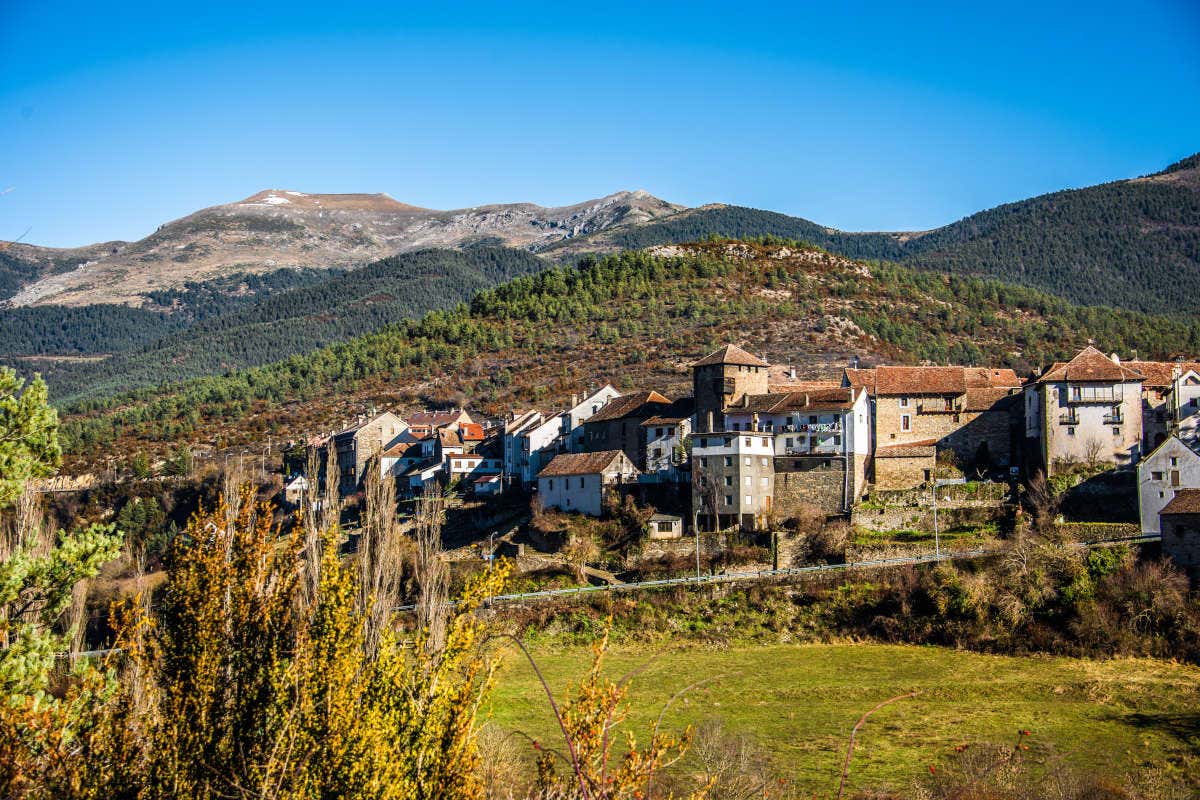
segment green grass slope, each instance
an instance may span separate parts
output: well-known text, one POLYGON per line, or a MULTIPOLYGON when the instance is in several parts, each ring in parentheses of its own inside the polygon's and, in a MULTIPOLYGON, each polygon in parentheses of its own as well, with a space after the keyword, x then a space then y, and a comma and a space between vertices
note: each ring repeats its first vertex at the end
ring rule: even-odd
MULTIPOLYGON (((919 696, 890 705, 873 715, 860 731, 848 784, 850 790, 889 788, 902 796, 928 774, 928 765, 941 765, 963 743, 1015 744, 1020 728, 1032 731, 1028 741, 1062 755, 1071 767, 1119 780, 1159 766, 1184 779, 1200 744, 1200 668, 1144 659, 1097 661, 1050 657, 1018 657, 983 655, 943 648, 861 644, 807 645, 733 645, 727 648, 614 649, 606 659, 606 673, 616 680, 638 669, 631 683, 628 726, 644 742, 656 717, 676 692, 704 680, 669 706, 662 723, 671 731, 717 719, 729 732, 746 735, 770 758, 776 771, 793 781, 797 796, 835 794, 850 731, 859 717, 880 701, 917 690, 919 696)), ((519 731, 560 750, 562 739, 542 688, 527 661, 513 653, 505 661, 489 708, 492 722, 504 731, 519 731)), ((591 664, 589 648, 549 649, 534 648, 536 662, 560 700, 591 664)))

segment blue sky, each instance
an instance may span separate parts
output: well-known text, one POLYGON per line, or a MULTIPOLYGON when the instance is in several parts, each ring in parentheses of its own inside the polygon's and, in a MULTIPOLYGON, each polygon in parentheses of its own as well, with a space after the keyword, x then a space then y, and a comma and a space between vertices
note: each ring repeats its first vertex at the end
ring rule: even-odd
POLYGON ((1200 149, 1200 3, 980 4, 785 3, 526 4, 286 3, 65 3, 0 0, 0 237, 58 246, 145 236, 162 222, 269 187, 318 192, 382 191, 412 204, 440 208, 526 200, 554 206, 636 187, 687 205, 724 202, 782 211, 848 230, 922 229, 944 224, 980 209, 1040 193, 1155 171, 1200 149))

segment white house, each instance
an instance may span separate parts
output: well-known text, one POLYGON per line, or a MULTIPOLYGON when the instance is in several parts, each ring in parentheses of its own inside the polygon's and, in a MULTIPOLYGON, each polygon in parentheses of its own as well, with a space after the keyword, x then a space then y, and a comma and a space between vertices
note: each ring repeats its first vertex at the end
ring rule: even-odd
POLYGON ((622 450, 609 450, 590 453, 571 453, 558 455, 538 474, 538 492, 543 507, 581 513, 599 517, 603 511, 604 494, 611 487, 624 483, 635 482, 640 472, 622 450))
POLYGON ((1142 531, 1146 533, 1160 533, 1160 513, 1174 497, 1177 492, 1183 489, 1200 489, 1200 442, 1192 441, 1186 442, 1178 436, 1172 435, 1142 460, 1137 469, 1139 505, 1142 531))
POLYGON ((644 459, 646 475, 652 480, 670 482, 685 482, 690 480, 690 467, 688 463, 687 441, 694 427, 694 398, 688 397, 673 402, 670 408, 641 422, 641 427, 644 433, 645 446, 644 459))
POLYGON ((534 410, 521 415, 506 425, 504 437, 504 470, 515 480, 525 485, 532 485, 541 469, 557 454, 565 448, 562 439, 563 424, 561 415, 545 415, 541 412, 534 410))

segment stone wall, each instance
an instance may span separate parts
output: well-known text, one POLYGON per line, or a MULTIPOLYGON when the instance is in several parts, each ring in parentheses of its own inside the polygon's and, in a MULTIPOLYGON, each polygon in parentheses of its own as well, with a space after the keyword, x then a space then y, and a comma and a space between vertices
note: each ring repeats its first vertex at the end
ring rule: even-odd
POLYGON ((845 475, 840 458, 835 459, 805 458, 776 458, 775 462, 774 503, 775 516, 784 520, 797 516, 800 509, 805 506, 815 507, 828 514, 842 513, 844 507, 845 475), (829 467, 823 466, 828 461, 829 467))
POLYGON ((1189 514, 1185 515, 1167 515, 1162 518, 1162 552, 1173 559, 1175 563, 1195 578, 1200 576, 1200 514, 1189 514))
MULTIPOLYGON (((851 524, 856 527, 879 532, 889 532, 903 530, 933 530, 933 506, 889 506, 891 507, 857 508, 851 514, 851 524)), ((953 507, 945 508, 938 506, 938 526, 943 531, 954 527, 980 525, 1003 520, 1009 515, 1006 507, 953 507)))
POLYGON ((914 457, 890 457, 882 458, 877 456, 874 460, 874 485, 882 489, 905 489, 927 481, 927 472, 931 473, 936 465, 933 457, 918 456, 914 457))

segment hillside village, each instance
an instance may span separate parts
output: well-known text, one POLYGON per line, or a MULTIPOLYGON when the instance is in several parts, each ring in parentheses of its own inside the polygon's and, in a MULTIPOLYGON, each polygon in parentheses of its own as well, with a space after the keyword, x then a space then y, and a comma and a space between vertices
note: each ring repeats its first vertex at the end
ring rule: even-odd
MULTIPOLYGON (((500 497, 528 497, 536 508, 600 518, 627 498, 656 512, 646 522, 648 538, 664 540, 715 531, 775 531, 814 514, 879 525, 874 511, 897 497, 918 508, 935 499, 928 489, 949 495, 955 487, 992 486, 997 505, 1014 498, 1020 482, 1040 474, 1063 485, 1106 480, 1107 493, 1135 492, 1142 532, 1164 535, 1164 547, 1189 569, 1197 567, 1200 498, 1200 362, 1123 360, 1090 347, 1023 380, 1011 369, 970 366, 846 366, 837 380, 797 380, 794 366, 775 365, 732 343, 692 362, 692 395, 672 398, 652 389, 619 392, 610 383, 577 396, 564 408, 515 410, 501 418, 488 418, 463 409, 421 410, 403 417, 390 411, 365 416, 342 430, 307 442, 325 458, 333 445, 339 495, 348 499, 363 489, 369 469, 394 479, 401 495, 416 496, 432 488, 482 501, 500 497)), ((297 474, 287 483, 287 500, 300 504, 309 482, 297 474)))

